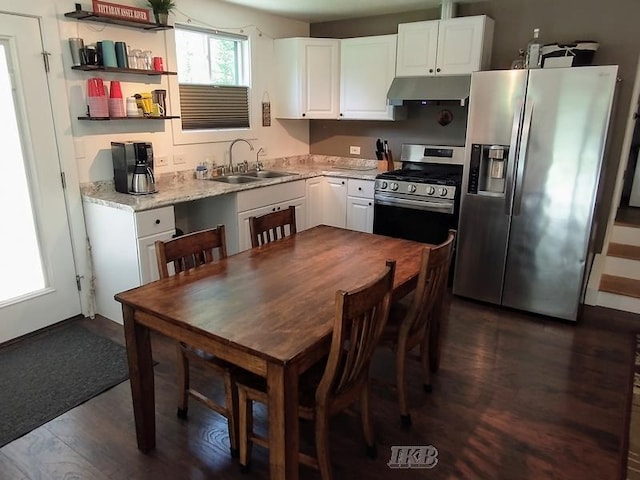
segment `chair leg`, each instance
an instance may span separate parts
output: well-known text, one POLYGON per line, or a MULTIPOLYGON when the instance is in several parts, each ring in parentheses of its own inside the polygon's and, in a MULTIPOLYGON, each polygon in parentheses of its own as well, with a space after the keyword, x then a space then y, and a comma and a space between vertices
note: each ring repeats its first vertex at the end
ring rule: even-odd
POLYGON ((232 458, 238 458, 239 454, 238 441, 239 432, 238 423, 238 411, 239 407, 238 402, 238 395, 237 388, 231 374, 228 371, 224 376, 225 398, 227 414, 227 419, 230 444, 230 450, 232 458))
POLYGON ((252 442, 250 440, 250 435, 253 431, 253 406, 252 401, 248 399, 246 390, 242 389, 238 389, 238 401, 239 409, 238 413, 239 425, 239 460, 241 471, 244 473, 248 472, 250 468, 250 463, 252 442))
POLYGON ((396 354, 396 384, 401 422, 402 426, 407 427, 411 425, 411 419, 408 406, 406 387, 405 369, 406 363, 406 354, 407 354, 405 345, 399 345, 396 354))
POLYGON ((429 365, 430 371, 434 373, 439 370, 440 360, 440 331, 441 327, 440 322, 440 315, 435 315, 431 322, 431 326, 429 334, 429 365))
POLYGON ((178 364, 178 398, 177 417, 183 419, 187 419, 188 413, 188 402, 190 383, 189 361, 180 344, 177 344, 178 364))
POLYGON ((377 457, 377 451, 375 443, 375 439, 370 409, 370 385, 368 381, 362 390, 360 400, 360 409, 363 432, 366 446, 366 455, 374 459, 377 457))
POLYGON ((432 392, 431 376, 430 363, 430 341, 431 329, 434 327, 428 323, 427 328, 420 345, 420 360, 423 373, 423 388, 425 392, 430 393, 432 392))
POLYGON ((328 416, 328 411, 319 409, 316 411, 315 430, 315 437, 317 457, 319 469, 323 480, 329 480, 333 479, 330 457, 328 433, 329 433, 328 416))

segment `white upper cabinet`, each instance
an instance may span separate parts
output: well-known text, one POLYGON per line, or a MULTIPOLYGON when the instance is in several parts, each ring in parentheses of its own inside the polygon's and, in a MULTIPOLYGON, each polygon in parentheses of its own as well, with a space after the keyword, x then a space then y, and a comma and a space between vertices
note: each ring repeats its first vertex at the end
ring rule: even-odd
POLYGON ((337 119, 339 114, 339 70, 340 40, 336 39, 314 38, 297 38, 276 39, 274 43, 276 86, 277 96, 274 110, 277 118, 301 119, 337 119))
POLYGON ((442 20, 416 22, 398 25, 398 52, 396 68, 396 76, 420 76, 469 74, 489 67, 491 54, 494 28, 494 21, 488 16, 480 16, 460 17, 442 20))
POLYGON ((351 38, 341 40, 340 65, 340 118, 347 119, 380 120, 394 120, 394 108, 388 102, 387 93, 395 75, 397 34, 365 37, 351 38))

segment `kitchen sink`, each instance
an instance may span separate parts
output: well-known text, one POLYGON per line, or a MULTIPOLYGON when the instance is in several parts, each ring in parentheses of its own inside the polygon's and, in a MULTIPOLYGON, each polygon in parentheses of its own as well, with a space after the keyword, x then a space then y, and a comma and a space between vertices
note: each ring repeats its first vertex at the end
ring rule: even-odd
POLYGON ((256 177, 251 176, 239 175, 223 175, 225 176, 212 177, 211 180, 225 183, 234 184, 240 184, 258 181, 261 179, 256 177))
POLYGON ((247 172, 245 175, 253 177, 262 178, 275 178, 287 176, 298 175, 294 173, 276 171, 272 171, 262 170, 258 171, 247 172))

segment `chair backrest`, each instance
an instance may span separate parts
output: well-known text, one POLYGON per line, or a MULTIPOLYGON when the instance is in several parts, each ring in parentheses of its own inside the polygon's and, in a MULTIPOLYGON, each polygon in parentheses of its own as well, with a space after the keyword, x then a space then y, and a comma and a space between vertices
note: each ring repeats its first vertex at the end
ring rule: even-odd
POLYGON ((443 300, 450 268, 456 231, 451 229, 446 240, 442 244, 432 247, 425 247, 422 253, 420 270, 418 282, 410 308, 402 322, 399 333, 400 336, 406 335, 411 336, 422 332, 428 321, 430 315, 440 307, 443 300))
POLYGON ((368 379, 370 361, 388 319, 395 272, 395 261, 387 260, 385 269, 381 276, 369 283, 351 291, 336 291, 335 316, 331 347, 325 371, 316 391, 316 401, 318 405, 327 404, 331 397, 342 397, 352 392, 357 393, 358 389, 354 388, 359 386, 368 379))
POLYGON ((296 225, 295 206, 289 206, 289 209, 272 212, 258 217, 249 217, 249 223, 252 248, 280 239, 286 236, 286 232, 285 227, 288 226, 291 235, 296 233, 296 225))
POLYGON ((173 263, 175 272, 176 273, 227 257, 225 225, 219 225, 214 229, 204 230, 177 237, 168 241, 156 241, 155 246, 158 269, 161 279, 169 276, 168 264, 173 263))

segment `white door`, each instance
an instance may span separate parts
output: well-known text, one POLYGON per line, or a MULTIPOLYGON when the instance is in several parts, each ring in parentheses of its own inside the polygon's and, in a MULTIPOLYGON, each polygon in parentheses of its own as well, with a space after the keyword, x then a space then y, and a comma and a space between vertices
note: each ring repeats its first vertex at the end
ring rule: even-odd
POLYGON ((459 17, 440 21, 437 54, 437 73, 441 75, 455 75, 468 74, 481 69, 486 16, 473 16, 471 17, 459 17))
POLYGON ((76 276, 53 121, 48 81, 42 55, 43 49, 39 19, 0 13, 0 116, 2 151, 0 170, 3 185, 0 189, 0 213, 3 225, 0 235, 0 250, 3 254, 0 276, 0 343, 44 327, 81 313, 79 293, 76 286, 76 276))
POLYGON ((326 177, 325 196, 323 220, 324 224, 331 226, 342 228, 346 228, 346 207, 347 191, 346 178, 326 177))
POLYGON ((436 57, 438 46, 438 40, 439 20, 416 22, 398 25, 397 61, 396 66, 396 76, 402 77, 407 76, 430 76, 435 75, 436 63, 436 57))

